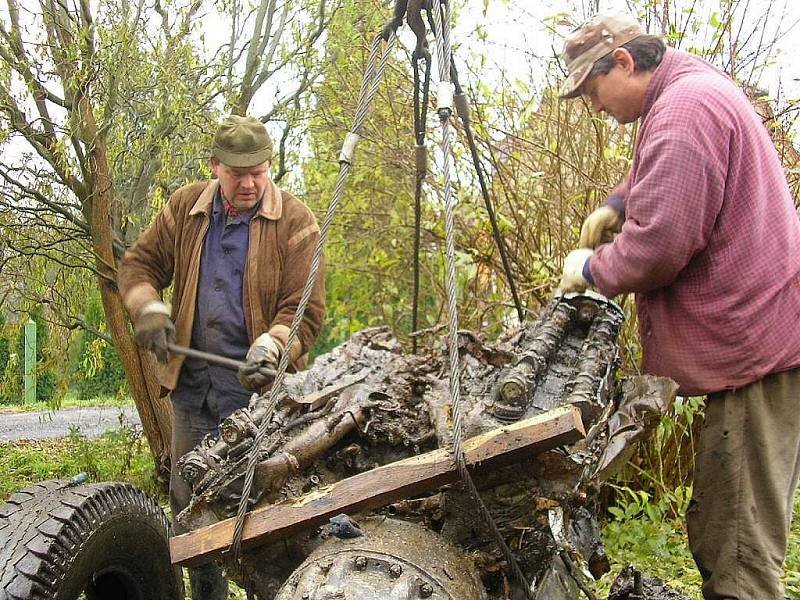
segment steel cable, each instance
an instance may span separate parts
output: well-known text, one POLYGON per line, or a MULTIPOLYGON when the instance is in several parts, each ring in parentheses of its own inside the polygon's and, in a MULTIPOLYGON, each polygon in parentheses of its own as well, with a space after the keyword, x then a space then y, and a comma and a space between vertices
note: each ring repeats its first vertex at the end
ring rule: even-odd
POLYGON ((451 55, 451 76, 455 89, 457 112, 462 121, 474 167, 477 175, 481 192, 491 225, 495 242, 499 251, 503 267, 520 324, 524 322, 524 313, 510 265, 504 240, 500 232, 496 214, 488 192, 484 170, 479 157, 477 146, 472 129, 468 103, 459 82, 455 62, 451 55), (460 105, 457 99, 461 98, 460 105))
MULTIPOLYGON (((418 320, 420 287, 419 283, 420 275, 421 217, 421 208, 422 186, 427 173, 427 150, 425 144, 425 138, 429 92, 431 63, 430 56, 419 58, 412 58, 414 81, 414 100, 415 162, 416 168, 414 213, 415 217, 414 236, 413 287, 412 316, 411 332, 416 332, 418 328, 418 320), (422 60, 425 64, 424 81, 420 91, 420 81, 419 64, 422 60)), ((412 336, 412 352, 416 354, 418 345, 417 336, 412 336)))
POLYGON ((376 63, 383 39, 380 34, 374 38, 361 86, 353 124, 343 146, 339 159, 340 163, 339 176, 326 213, 314 251, 309 272, 302 295, 297 307, 288 336, 286 346, 280 358, 275 378, 268 394, 259 398, 256 403, 266 400, 266 410, 249 455, 241 497, 239 504, 230 552, 236 564, 240 562, 242 535, 248 509, 249 498, 261 449, 274 412, 282 393, 283 382, 289 363, 289 357, 316 281, 327 236, 339 205, 350 170, 352 156, 360 134, 376 95, 396 37, 393 33, 388 36, 380 63, 376 68, 376 63))
MULTIPOLYGON (((449 385, 452 404, 453 428, 453 436, 450 451, 453 456, 460 475, 482 519, 492 534, 514 578, 524 591, 529 600, 533 599, 532 592, 527 580, 487 507, 481 497, 467 467, 463 446, 463 419, 460 394, 460 364, 458 352, 458 324, 456 294, 456 282, 454 230, 454 201, 450 176, 450 138, 449 121, 452 114, 452 107, 443 107, 440 103, 439 115, 442 128, 441 147, 443 164, 447 277, 446 283, 448 302, 448 340, 450 367, 449 385)), ((438 9, 434 7, 433 14, 441 92, 443 83, 450 83, 451 50, 449 36, 449 8, 446 2, 440 2, 438 9)))

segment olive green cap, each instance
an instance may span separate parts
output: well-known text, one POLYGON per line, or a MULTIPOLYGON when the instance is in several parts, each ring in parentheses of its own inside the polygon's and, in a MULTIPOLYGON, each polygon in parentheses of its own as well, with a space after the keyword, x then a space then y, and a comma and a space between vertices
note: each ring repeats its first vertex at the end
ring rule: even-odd
POLYGON ((623 45, 644 34, 639 22, 630 15, 617 13, 597 14, 567 36, 562 54, 562 59, 569 75, 560 86, 559 94, 561 98, 574 98, 580 95, 580 86, 586 79, 597 61, 623 45))
POLYGON ((256 166, 271 160, 273 151, 272 141, 263 124, 257 119, 247 116, 230 115, 220 123, 214 137, 211 156, 227 166, 243 168, 256 166))

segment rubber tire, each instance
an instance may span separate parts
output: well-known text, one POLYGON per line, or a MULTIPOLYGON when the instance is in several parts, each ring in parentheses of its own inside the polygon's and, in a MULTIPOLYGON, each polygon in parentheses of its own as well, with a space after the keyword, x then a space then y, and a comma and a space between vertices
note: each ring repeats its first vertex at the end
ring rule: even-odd
POLYGON ((168 544, 170 525, 163 511, 151 497, 132 485, 124 483, 106 483, 74 485, 67 480, 43 481, 15 494, 0 509, 0 600, 76 600, 83 592, 88 600, 180 600, 184 598, 180 569, 171 566, 168 544))

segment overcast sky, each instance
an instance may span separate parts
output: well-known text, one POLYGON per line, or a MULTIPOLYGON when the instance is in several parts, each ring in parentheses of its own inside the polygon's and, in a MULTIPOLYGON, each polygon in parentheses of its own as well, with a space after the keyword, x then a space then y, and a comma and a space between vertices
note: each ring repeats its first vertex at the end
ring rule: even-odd
MULTIPOLYGON (((456 51, 457 62, 464 81, 469 80, 469 70, 499 91, 505 85, 518 81, 531 85, 533 95, 537 87, 545 83, 543 65, 553 63, 553 56, 562 49, 563 38, 573 27, 567 23, 580 24, 598 3, 601 10, 630 11, 627 0, 486 0, 451 0, 456 8, 452 38, 456 51), (489 54, 484 65, 476 65, 477 57, 483 53, 489 54), (562 15, 561 24, 553 27, 553 15, 562 15), (480 28, 485 35, 479 35, 480 28)), ((733 0, 735 4, 748 7, 748 17, 743 25, 744 31, 751 31, 766 14, 770 14, 767 27, 763 29, 765 42, 779 35, 779 41, 769 64, 754 82, 774 96, 780 93, 783 100, 800 98, 800 0, 733 0)), ((228 41, 229 25, 225 18, 208 14, 198 22, 205 37, 206 49, 212 54, 220 44, 228 41)), ((268 113, 275 96, 275 87, 265 86, 256 97, 250 109, 253 114, 268 113)), ((408 47, 413 47, 414 35, 404 25, 399 39, 408 47)), ((710 9, 699 10, 692 20, 704 26, 709 21, 710 9)), ((37 0, 20 0, 24 16, 26 7, 35 11, 38 6, 37 0)), ((720 0, 697 0, 696 6, 717 7, 720 0)), ((6 4, 0 1, 0 18, 7 22, 6 4)), ((387 17, 391 14, 389 6, 396 0, 385 0, 387 17)), ((680 4, 689 5, 691 0, 673 0, 680 4)), ((245 5, 257 0, 241 0, 245 5)), ((210 1, 206 9, 214 10, 210 1)))
MULTIPOLYGON (((498 68, 526 73, 530 63, 538 58, 547 59, 553 56, 553 50, 561 51, 563 36, 571 30, 566 24, 558 27, 553 31, 550 27, 548 17, 561 13, 568 15, 567 19, 579 24, 585 16, 593 14, 596 2, 587 0, 487 0, 488 10, 483 14, 484 0, 467 0, 461 5, 469 8, 463 10, 456 25, 455 40, 468 47, 478 46, 480 42, 472 32, 477 24, 483 25, 489 36, 487 45, 498 68)), ((771 40, 775 32, 781 36, 773 55, 774 62, 767 67, 757 83, 775 95, 780 84, 789 97, 800 99, 800 3, 796 0, 752 0, 748 2, 733 0, 741 7, 747 6, 747 17, 744 23, 736 22, 734 28, 741 26, 748 32, 757 27, 765 33, 764 41, 771 40), (765 29, 758 20, 769 14, 768 24, 765 29)), ((700 0, 693 21, 701 25, 701 32, 711 29, 706 26, 711 14, 711 8, 701 8, 719 6, 719 0, 700 0)), ((600 11, 608 10, 630 12, 627 0, 599 0, 600 11)), ((685 0, 677 4, 690 5, 685 0)))

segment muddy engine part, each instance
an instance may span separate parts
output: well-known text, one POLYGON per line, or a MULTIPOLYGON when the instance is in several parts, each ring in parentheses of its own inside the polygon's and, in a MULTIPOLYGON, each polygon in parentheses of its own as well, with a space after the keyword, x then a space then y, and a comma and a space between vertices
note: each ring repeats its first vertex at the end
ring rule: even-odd
MULTIPOLYGON (((536 460, 483 473, 477 481, 486 505, 532 586, 558 600, 576 598, 587 576, 598 576, 609 568, 594 520, 593 482, 606 475, 669 406, 676 390, 670 381, 646 376, 617 384, 614 377, 618 363, 617 335, 623 320, 622 310, 603 298, 579 295, 554 299, 537 320, 487 343, 469 331, 459 332, 465 439, 568 405, 579 408, 587 434, 585 440, 538 455, 536 460)), ((360 332, 328 354, 318 357, 309 371, 287 377, 284 396, 269 422, 267 442, 262 446, 250 503, 260 506, 293 501, 324 491, 326 486, 373 468, 450 445, 452 433, 447 351, 435 338, 425 352, 407 356, 389 330, 377 328, 360 332)), ((354 598, 404 598, 422 586, 445 599, 450 592, 436 577, 436 569, 416 555, 403 558, 402 536, 381 534, 390 529, 369 527, 365 536, 346 542, 326 540, 324 530, 311 530, 281 541, 249 548, 231 574, 261 598, 305 598, 328 598, 319 590, 334 589, 346 580, 373 581, 374 594, 354 598), (414 576, 392 580, 390 568, 392 557, 414 576), (368 548, 391 547, 394 554, 370 559, 368 548), (366 569, 355 568, 358 557, 366 557, 366 569)), ((177 465, 193 487, 193 500, 178 519, 191 529, 199 529, 235 515, 240 496, 244 469, 256 432, 266 415, 260 399, 255 396, 248 409, 237 411, 221 425, 219 439, 208 438, 177 465)), ((488 531, 476 515, 470 497, 456 484, 384 508, 377 513, 423 527, 434 543, 458 549, 481 580, 476 592, 453 597, 499 599, 514 593, 514 584, 504 575, 504 563, 488 531)), ((373 514, 351 515, 360 523, 372 523, 373 514)))
POLYGON ((318 600, 345 598, 353 600, 367 600, 378 598, 385 600, 412 600, 423 598, 437 600, 484 599, 483 586, 473 564, 465 558, 462 551, 420 525, 383 517, 373 517, 361 522, 365 535, 351 539, 329 538, 298 567, 278 593, 274 600, 293 600, 303 598, 318 600))

